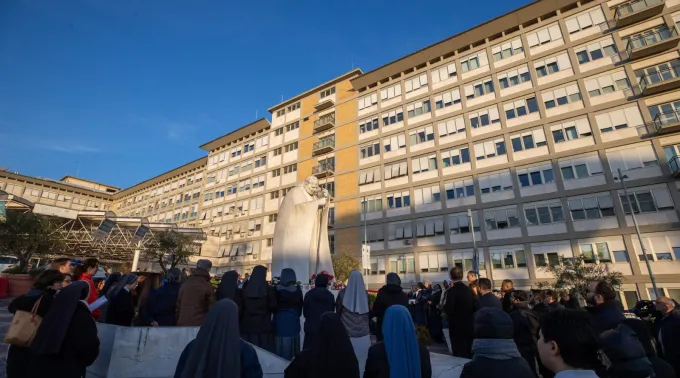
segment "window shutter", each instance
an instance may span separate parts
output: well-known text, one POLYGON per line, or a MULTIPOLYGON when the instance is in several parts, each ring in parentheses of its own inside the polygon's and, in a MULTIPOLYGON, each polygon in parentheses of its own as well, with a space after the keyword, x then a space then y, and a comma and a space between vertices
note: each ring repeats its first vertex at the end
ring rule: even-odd
POLYGON ((592 19, 592 21, 594 25, 598 25, 606 21, 602 10, 599 6, 594 10, 590 11, 590 15, 592 19))
POLYGON ((605 128, 609 128, 612 127, 612 123, 610 119, 609 114, 605 113, 605 114, 596 115, 595 117, 597 125, 600 130, 605 128))
POLYGON ((580 118, 575 121, 575 125, 577 129, 578 134, 581 135, 592 132, 591 131, 591 130, 589 122, 587 118, 580 118))
POLYGON ((579 24, 576 18, 575 17, 573 18, 568 19, 565 21, 567 29, 569 33, 573 33, 580 30, 579 25, 579 24))
POLYGON ((406 92, 409 92, 413 90, 413 88, 411 80, 408 80, 405 82, 406 92))
POLYGON ((483 143, 479 143, 474 145, 475 156, 477 157, 481 157, 485 156, 484 149, 484 145, 483 143))
POLYGON ((643 121, 639 110, 637 106, 630 106, 632 107, 625 108, 624 111, 627 122, 629 126, 635 127, 643 124, 643 121))
POLYGON ((377 104, 377 93, 373 93, 373 95, 372 93, 370 97, 371 99, 371 104, 369 105, 377 104))
POLYGON ((530 48, 535 46, 539 45, 539 39, 537 33, 530 33, 526 35, 528 43, 530 48))
POLYGON ((549 31, 551 41, 554 41, 562 38, 562 35, 561 30, 558 24, 549 27, 548 31, 549 31))
POLYGON ((423 196, 422 189, 415 189, 414 192, 414 198, 415 204, 416 206, 424 204, 423 203, 423 196))
POLYGON ((582 14, 577 17, 580 28, 583 29, 592 26, 592 21, 589 13, 585 13, 587 14, 582 14))
POLYGON ((487 51, 483 51, 478 55, 479 63, 480 67, 489 65, 488 64, 488 58, 486 52, 487 51))
POLYGON ((540 43, 546 43, 552 40, 548 28, 546 28, 541 30, 540 30, 537 32, 540 43))
POLYGON ((662 188, 658 188, 652 189, 652 192, 658 209, 667 208, 674 208, 674 204, 669 192, 668 188, 664 187, 662 188))

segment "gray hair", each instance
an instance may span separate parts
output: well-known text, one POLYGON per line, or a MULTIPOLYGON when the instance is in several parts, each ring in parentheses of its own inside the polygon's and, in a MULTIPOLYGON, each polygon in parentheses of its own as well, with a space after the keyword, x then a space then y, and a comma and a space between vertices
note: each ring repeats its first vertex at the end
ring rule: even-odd
POLYGON ((169 283, 170 282, 179 282, 181 274, 181 270, 177 268, 173 268, 169 270, 168 269, 166 277, 169 283))
POLYGON ((204 269, 208 271, 210 270, 212 266, 212 262, 210 260, 206 259, 201 259, 197 261, 196 268, 199 269, 204 269))

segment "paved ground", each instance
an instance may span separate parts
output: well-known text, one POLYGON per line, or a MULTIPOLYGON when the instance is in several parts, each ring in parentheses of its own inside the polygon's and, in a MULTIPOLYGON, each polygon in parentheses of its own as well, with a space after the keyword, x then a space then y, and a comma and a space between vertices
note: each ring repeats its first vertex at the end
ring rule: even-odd
POLYGON ((6 378, 6 372, 5 365, 7 352, 8 348, 8 344, 3 343, 2 340, 10 324, 12 319, 12 315, 6 310, 9 304, 13 298, 7 298, 3 299, 0 299, 0 378, 6 378))

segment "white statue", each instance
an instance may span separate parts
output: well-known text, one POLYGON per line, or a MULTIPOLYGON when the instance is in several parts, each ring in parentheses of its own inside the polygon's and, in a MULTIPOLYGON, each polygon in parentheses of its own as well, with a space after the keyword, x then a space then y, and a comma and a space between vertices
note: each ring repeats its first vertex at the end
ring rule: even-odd
POLYGON ((324 270, 334 276, 328 238, 328 226, 329 192, 325 189, 321 189, 316 177, 310 176, 287 193, 279 209, 274 234, 272 256, 272 276, 279 276, 283 268, 292 268, 296 273, 298 278, 304 283, 313 275, 324 270))

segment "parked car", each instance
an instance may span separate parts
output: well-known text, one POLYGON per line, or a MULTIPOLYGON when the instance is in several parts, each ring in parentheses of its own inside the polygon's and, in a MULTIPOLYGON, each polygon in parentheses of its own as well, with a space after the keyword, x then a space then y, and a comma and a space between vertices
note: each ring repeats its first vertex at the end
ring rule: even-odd
POLYGON ((18 265, 19 261, 16 257, 8 256, 0 256, 0 272, 6 271, 4 270, 14 267, 17 263, 18 265))

